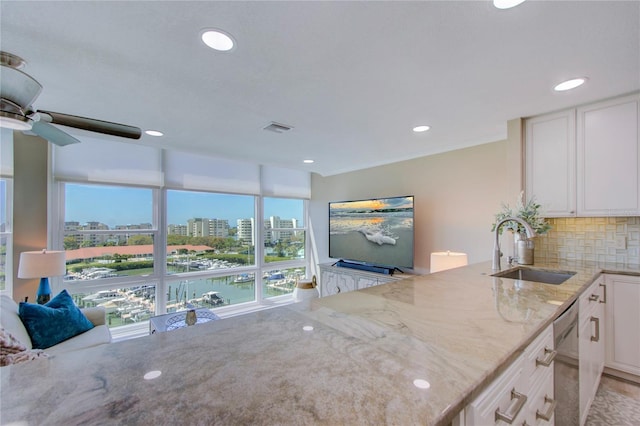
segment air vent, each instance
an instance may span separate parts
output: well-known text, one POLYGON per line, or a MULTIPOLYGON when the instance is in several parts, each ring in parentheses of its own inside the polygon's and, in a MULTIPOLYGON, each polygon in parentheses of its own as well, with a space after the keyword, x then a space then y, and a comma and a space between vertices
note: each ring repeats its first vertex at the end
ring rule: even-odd
POLYGON ((283 133, 292 129, 294 127, 283 124, 274 122, 270 122, 272 123, 265 127, 264 126, 264 130, 273 131, 271 132, 279 133, 283 133))

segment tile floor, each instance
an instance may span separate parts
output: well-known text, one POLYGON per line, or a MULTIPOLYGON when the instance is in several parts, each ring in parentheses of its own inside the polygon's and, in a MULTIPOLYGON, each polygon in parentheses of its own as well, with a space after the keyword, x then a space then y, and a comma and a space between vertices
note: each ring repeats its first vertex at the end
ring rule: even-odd
POLYGON ((603 375, 595 398, 586 421, 585 426, 636 426, 640 425, 640 385, 603 375))

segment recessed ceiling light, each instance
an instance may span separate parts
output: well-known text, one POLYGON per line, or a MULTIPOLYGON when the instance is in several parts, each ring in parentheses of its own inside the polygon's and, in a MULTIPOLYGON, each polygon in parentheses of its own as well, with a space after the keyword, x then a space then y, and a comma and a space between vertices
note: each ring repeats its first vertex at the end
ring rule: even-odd
POLYGON ((308 164, 314 163, 314 160, 310 159, 306 159, 302 161, 305 163, 308 164))
POLYGON ((430 129, 430 126, 424 125, 420 125, 422 126, 417 126, 413 128, 413 131, 418 133, 420 132, 424 132, 430 129))
POLYGON ((555 86, 554 89, 556 91, 565 91, 573 89, 580 86, 586 82, 587 78, 583 77, 579 78, 577 78, 565 81, 555 86))
POLYGON ((232 37, 226 33, 220 30, 216 29, 210 29, 202 32, 201 38, 206 45, 211 48, 215 50, 222 51, 229 51, 233 49, 235 45, 235 43, 232 37))
POLYGON ((157 137, 162 136, 163 136, 163 133, 159 131, 155 130, 147 130, 144 132, 148 135, 157 137))
POLYGON ((524 2, 526 0, 493 0, 493 3, 496 8, 501 9, 507 9, 512 8, 524 2))

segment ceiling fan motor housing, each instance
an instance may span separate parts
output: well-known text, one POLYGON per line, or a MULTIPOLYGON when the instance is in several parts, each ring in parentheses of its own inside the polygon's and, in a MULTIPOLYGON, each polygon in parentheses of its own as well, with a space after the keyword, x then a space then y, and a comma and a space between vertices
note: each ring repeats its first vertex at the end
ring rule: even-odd
POLYGON ((26 114, 32 104, 41 92, 42 87, 35 79, 21 71, 12 67, 5 65, 1 65, 0 74, 1 72, 0 87, 0 98, 16 105, 21 109, 23 114, 26 114))

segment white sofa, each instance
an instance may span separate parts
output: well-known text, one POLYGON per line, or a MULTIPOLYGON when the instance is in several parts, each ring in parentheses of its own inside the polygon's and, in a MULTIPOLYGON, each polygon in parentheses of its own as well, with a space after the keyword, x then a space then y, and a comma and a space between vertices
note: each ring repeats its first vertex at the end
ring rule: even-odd
MULTIPOLYGON (((62 353, 89 347, 110 343, 111 341, 111 334, 106 323, 106 311, 100 307, 89 308, 81 309, 84 315, 94 324, 93 328, 85 332, 44 350, 44 352, 50 355, 56 355, 62 353)), ((18 314, 19 306, 14 300, 7 296, 0 296, 0 326, 12 335, 28 349, 32 349, 32 344, 29 335, 18 314)))

